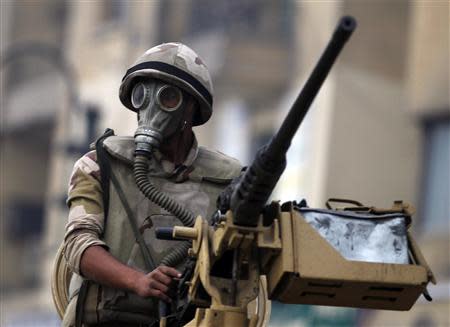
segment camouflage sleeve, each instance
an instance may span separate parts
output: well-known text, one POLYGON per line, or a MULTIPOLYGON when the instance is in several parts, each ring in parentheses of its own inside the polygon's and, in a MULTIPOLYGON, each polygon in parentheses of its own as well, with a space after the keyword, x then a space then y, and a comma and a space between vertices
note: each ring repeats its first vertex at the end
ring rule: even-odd
POLYGON ((91 151, 78 160, 75 164, 70 179, 67 202, 70 209, 64 240, 64 253, 67 263, 72 270, 80 275, 80 261, 83 254, 86 249, 91 246, 96 245, 107 247, 104 241, 100 239, 104 229, 104 218, 103 209, 102 190, 100 182, 100 169, 96 161, 96 151, 91 151))

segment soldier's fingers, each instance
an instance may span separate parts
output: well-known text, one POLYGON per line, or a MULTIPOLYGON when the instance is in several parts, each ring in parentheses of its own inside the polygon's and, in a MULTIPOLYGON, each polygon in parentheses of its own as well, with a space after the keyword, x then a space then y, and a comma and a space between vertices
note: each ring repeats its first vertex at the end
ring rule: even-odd
POLYGON ((158 290, 153 290, 151 296, 157 297, 158 298, 166 302, 172 302, 172 300, 167 295, 162 292, 158 290))
POLYGON ((172 277, 179 278, 181 277, 181 273, 174 268, 166 266, 161 266, 159 267, 160 271, 161 271, 167 275, 172 277))
POLYGON ((158 270, 156 270, 152 275, 153 279, 154 279, 166 285, 169 285, 171 282, 172 280, 173 279, 162 272, 158 270))
POLYGON ((149 283, 149 287, 154 290, 158 290, 164 293, 166 293, 169 289, 169 287, 158 281, 153 279, 149 283))

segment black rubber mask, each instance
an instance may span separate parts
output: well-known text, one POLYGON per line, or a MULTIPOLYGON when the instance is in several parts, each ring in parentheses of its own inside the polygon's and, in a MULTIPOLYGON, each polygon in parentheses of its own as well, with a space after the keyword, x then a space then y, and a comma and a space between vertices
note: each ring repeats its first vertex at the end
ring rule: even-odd
POLYGON ((132 106, 139 111, 139 116, 138 127, 135 133, 136 151, 141 151, 150 156, 153 147, 158 149, 163 140, 175 133, 176 130, 180 128, 184 114, 186 103, 186 94, 177 87, 157 80, 147 80, 149 81, 138 82, 133 88, 131 95, 132 106))

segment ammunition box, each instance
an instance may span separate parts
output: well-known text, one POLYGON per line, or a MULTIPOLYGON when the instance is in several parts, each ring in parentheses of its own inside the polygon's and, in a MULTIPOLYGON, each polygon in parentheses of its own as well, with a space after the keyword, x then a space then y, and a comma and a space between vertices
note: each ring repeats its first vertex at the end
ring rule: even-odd
POLYGON ((304 304, 394 310, 409 310, 425 289, 429 281, 435 282, 433 275, 409 231, 408 240, 411 264, 399 264, 379 263, 347 260, 338 252, 312 227, 305 220, 299 212, 291 210, 291 212, 282 212, 280 218, 281 235, 283 251, 275 258, 267 274, 269 299, 291 304, 304 304))

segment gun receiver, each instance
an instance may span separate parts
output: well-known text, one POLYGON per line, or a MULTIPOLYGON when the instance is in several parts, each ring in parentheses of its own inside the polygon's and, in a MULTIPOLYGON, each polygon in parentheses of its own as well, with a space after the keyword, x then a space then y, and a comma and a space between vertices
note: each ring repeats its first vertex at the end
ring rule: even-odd
POLYGON ((286 153, 295 134, 307 113, 309 108, 340 52, 356 27, 356 22, 353 17, 345 16, 339 22, 326 48, 293 105, 278 131, 268 144, 260 148, 252 164, 246 171, 238 183, 231 196, 230 203, 230 208, 234 215, 233 222, 238 225, 251 226, 256 226, 260 214, 284 170, 286 166, 286 153))

